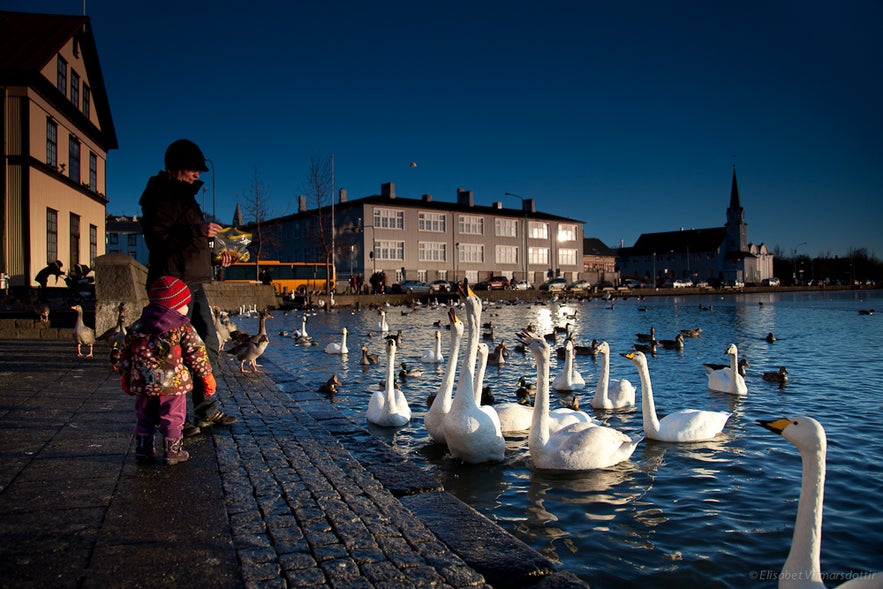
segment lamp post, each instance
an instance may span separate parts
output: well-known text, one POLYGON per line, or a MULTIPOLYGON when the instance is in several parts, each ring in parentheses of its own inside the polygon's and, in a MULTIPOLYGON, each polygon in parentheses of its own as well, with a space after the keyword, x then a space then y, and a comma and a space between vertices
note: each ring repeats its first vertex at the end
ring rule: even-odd
POLYGON ((215 189, 216 181, 215 170, 211 159, 206 158, 205 162, 206 161, 209 165, 211 169, 212 179, 212 221, 217 223, 216 211, 215 207, 216 203, 216 193, 215 189))
POLYGON ((528 250, 527 239, 528 227, 527 210, 525 204, 525 198, 517 194, 506 192, 506 196, 514 197, 520 199, 522 203, 522 210, 524 215, 522 232, 523 236, 523 247, 522 256, 524 260, 524 273, 523 278, 525 281, 529 281, 528 276, 528 266, 529 262, 528 257, 528 250))
POLYGON ((796 265, 799 258, 799 247, 805 245, 809 242, 804 241, 797 244, 794 249, 795 255, 795 274, 794 279, 796 280, 798 273, 800 277, 800 286, 803 286, 804 278, 803 262, 801 259, 801 267, 798 272, 796 265))
POLYGON ((657 287, 656 264, 656 253, 655 250, 652 254, 653 257, 652 262, 652 269, 653 273, 652 277, 654 289, 657 287))

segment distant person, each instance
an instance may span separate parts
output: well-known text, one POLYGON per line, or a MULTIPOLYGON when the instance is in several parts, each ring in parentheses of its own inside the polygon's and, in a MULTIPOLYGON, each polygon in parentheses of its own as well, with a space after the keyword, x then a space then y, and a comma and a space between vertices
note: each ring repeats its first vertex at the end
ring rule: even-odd
POLYGON ((266 269, 262 269, 259 273, 259 278, 260 282, 264 285, 270 285, 272 282, 272 278, 270 272, 266 269))
POLYGON ((170 276, 164 276, 153 282, 148 291, 149 303, 143 310, 140 318, 129 328, 121 349, 119 366, 121 387, 127 394, 135 396, 136 427, 136 461, 144 463, 153 462, 155 455, 154 435, 157 428, 163 439, 163 459, 166 464, 175 464, 189 460, 189 454, 183 447, 183 432, 187 411, 186 395, 198 382, 204 395, 210 398, 217 388, 206 348, 187 316, 191 293, 185 282, 170 276))
MULTIPOLYGON (((206 222, 196 198, 203 184, 199 179, 201 172, 208 171, 202 151, 195 143, 186 139, 179 139, 168 146, 164 156, 165 169, 149 179, 140 201, 142 209, 141 225, 149 253, 147 284, 153 284, 160 276, 172 276, 185 282, 193 295, 188 314, 194 328, 206 345, 213 371, 217 373, 219 352, 214 322, 204 286, 212 280, 212 254, 209 242, 222 228, 220 224, 206 222)), ((217 398, 206 394, 198 380, 193 387, 194 425, 186 424, 185 436, 198 434, 201 428, 235 423, 237 419, 222 412, 217 398)), ((233 260, 230 252, 224 252, 220 261, 221 267, 229 267, 233 260)))
POLYGON ((49 276, 54 276, 56 286, 59 277, 65 275, 62 270, 63 264, 60 260, 55 260, 39 271, 34 280, 39 284, 39 296, 40 300, 45 301, 47 297, 47 293, 46 292, 49 276))

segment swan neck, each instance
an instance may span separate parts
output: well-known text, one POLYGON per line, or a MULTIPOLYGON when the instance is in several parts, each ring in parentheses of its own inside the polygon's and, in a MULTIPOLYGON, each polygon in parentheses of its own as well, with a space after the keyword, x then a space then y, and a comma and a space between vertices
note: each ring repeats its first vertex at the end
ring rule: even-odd
POLYGON ((642 411, 643 425, 646 432, 659 433, 659 421, 656 413, 651 382, 648 368, 646 362, 639 368, 642 393, 642 411))
POLYGON ((549 406, 550 402, 549 367, 549 361, 548 354, 535 354, 537 366, 537 386, 529 436, 529 448, 537 448, 545 446, 549 438, 549 406))
POLYGON ((396 406, 395 395, 395 384, 394 380, 395 376, 395 372, 394 368, 395 364, 395 352, 391 350, 388 354, 386 385, 386 398, 388 405, 393 412, 396 406))
POLYGON ((802 469, 802 482, 790 553, 783 568, 783 573, 793 573, 792 578, 800 578, 822 583, 820 560, 825 471, 826 441, 822 439, 820 448, 801 449, 802 469))

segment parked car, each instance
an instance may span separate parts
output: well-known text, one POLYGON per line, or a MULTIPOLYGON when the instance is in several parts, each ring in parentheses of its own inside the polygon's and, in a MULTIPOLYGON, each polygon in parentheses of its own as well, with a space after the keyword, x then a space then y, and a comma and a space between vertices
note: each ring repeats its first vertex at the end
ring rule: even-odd
POLYGON ((535 287, 525 280, 519 280, 514 282, 510 283, 512 289, 517 290, 531 290, 535 287))
POLYGON ((627 279, 623 282, 623 286, 624 286, 630 289, 637 289, 644 288, 645 284, 641 281, 636 279, 627 279))
POLYGON ((736 288, 743 288, 745 285, 743 281, 737 280, 728 280, 723 283, 723 286, 727 287, 736 288))
POLYGON ((582 292, 586 292, 590 290, 592 286, 590 282, 586 280, 577 280, 570 284, 569 288, 571 291, 582 292))
POLYGON ((406 280, 397 285, 393 285, 393 292, 397 292, 407 294, 426 294, 430 292, 430 286, 424 282, 417 280, 406 280))
POLYGON ((501 290, 509 288, 509 279, 504 276, 495 276, 481 282, 476 285, 476 289, 481 290, 501 290))
POLYGON ((455 289, 449 281, 445 280, 437 280, 430 283, 430 292, 441 293, 453 292, 455 289))
POLYGON ((682 288, 693 287, 692 281, 683 279, 678 279, 673 281, 673 288, 682 288))
POLYGON ((542 284, 538 289, 544 291, 557 292, 562 292, 566 290, 568 285, 567 281, 562 278, 556 278, 548 281, 542 284))
POLYGON ((780 286, 780 279, 776 277, 772 277, 770 278, 766 278, 762 280, 762 286, 776 287, 780 286))

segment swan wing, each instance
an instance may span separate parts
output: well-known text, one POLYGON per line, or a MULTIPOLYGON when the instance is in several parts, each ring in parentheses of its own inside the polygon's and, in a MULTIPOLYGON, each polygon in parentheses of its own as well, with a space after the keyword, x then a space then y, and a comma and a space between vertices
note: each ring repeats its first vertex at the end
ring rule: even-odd
POLYGON ((722 431, 732 413, 689 409, 670 414, 659 420, 659 434, 653 438, 661 441, 676 442, 697 442, 710 440, 722 431))
POLYGON ((528 405, 524 405, 512 402, 490 406, 496 411, 501 427, 502 433, 524 432, 530 429, 533 413, 533 408, 528 405))
POLYGON ((549 440, 539 452, 531 452, 532 461, 539 468, 570 470, 585 470, 607 468, 630 458, 642 437, 632 438, 612 428, 577 422, 551 435, 549 440))

